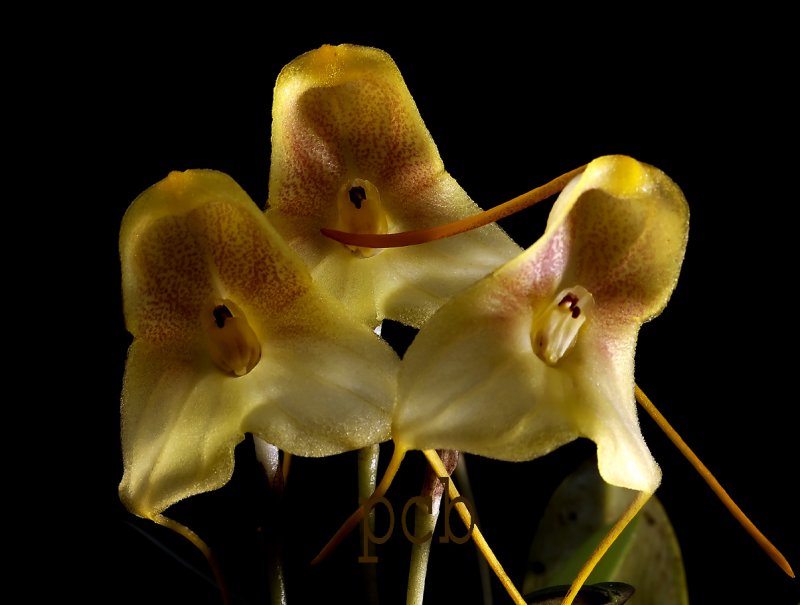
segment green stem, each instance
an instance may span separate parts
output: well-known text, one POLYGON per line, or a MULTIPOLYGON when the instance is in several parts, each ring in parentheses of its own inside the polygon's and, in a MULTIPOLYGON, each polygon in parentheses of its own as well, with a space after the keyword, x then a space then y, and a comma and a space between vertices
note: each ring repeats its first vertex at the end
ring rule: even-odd
MULTIPOLYGON (((377 480, 377 474, 380 449, 379 443, 362 448, 358 453, 358 481, 359 501, 366 501, 375 491, 377 480)), ((377 605, 379 602, 377 584, 376 565, 361 565, 368 602, 377 605)), ((375 512, 372 508, 366 518, 370 533, 374 535, 375 521, 375 512)), ((368 556, 374 556, 374 545, 371 541, 365 540, 363 534, 365 527, 361 526, 361 533, 362 543, 368 544, 368 556)))
MULTIPOLYGON (((277 446, 268 443, 253 435, 256 457, 262 465, 269 488, 270 507, 276 514, 276 518, 283 515, 283 506, 284 480, 283 467, 280 462, 280 452, 277 446)), ((287 605, 287 594, 282 553, 282 534, 280 530, 281 524, 275 522, 265 534, 269 591, 272 605, 287 605)))
MULTIPOLYGON (((408 537, 412 542, 412 548, 407 591, 407 605, 422 605, 423 599, 432 538, 438 518, 444 489, 442 482, 432 468, 428 465, 420 496, 423 501, 415 503, 415 516, 414 535, 408 537)), ((457 466, 460 458, 458 450, 436 450, 445 470, 450 475, 457 466)))

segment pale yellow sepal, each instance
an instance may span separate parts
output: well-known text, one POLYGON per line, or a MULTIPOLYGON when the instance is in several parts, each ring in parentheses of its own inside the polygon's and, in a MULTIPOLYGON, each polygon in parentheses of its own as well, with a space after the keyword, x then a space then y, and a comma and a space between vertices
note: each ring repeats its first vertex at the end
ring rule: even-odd
POLYGON ((277 79, 273 103, 272 150, 267 218, 310 266, 313 277, 362 321, 373 326, 386 317, 418 327, 453 293, 471 284, 521 251, 496 225, 420 247, 360 251, 331 240, 320 234, 321 227, 357 232, 400 232, 448 223, 476 213, 480 209, 445 170, 441 158, 398 69, 388 54, 376 49, 350 45, 325 46, 300 56, 285 67, 277 79), (358 183, 371 193, 363 210, 349 204, 342 194, 358 183), (363 212, 371 213, 368 221, 357 218, 363 212))
POLYGON ((390 416, 395 396, 398 359, 388 345, 313 283, 302 261, 281 239, 247 195, 228 175, 208 170, 174 172, 139 196, 124 216, 120 244, 126 325, 134 338, 127 358, 121 407, 124 474, 120 487, 121 499, 133 513, 152 518, 182 498, 218 488, 230 480, 234 448, 248 431, 285 451, 304 456, 330 455, 387 440, 390 434, 390 416))
POLYGON ((505 460, 526 460, 539 457, 580 436, 597 442, 600 475, 611 484, 651 493, 660 481, 660 471, 644 441, 639 428, 634 397, 634 353, 639 327, 663 309, 676 283, 685 250, 688 230, 688 207, 679 188, 659 170, 621 155, 596 159, 566 187, 554 205, 544 236, 526 251, 442 307, 421 329, 405 356, 399 378, 398 400, 393 423, 393 439, 404 449, 452 448, 505 460), (551 351, 554 355, 543 355, 549 339, 569 339, 551 351), (586 309, 574 309, 585 299, 586 309), (578 321, 571 329, 565 322, 578 321))

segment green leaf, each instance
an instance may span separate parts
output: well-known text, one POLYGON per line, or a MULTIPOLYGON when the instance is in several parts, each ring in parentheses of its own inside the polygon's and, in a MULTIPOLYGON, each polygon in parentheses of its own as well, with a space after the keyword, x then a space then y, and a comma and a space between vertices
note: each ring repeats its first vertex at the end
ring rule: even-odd
MULTIPOLYGON (((609 485, 598 474, 596 460, 587 462, 563 482, 555 492, 543 516, 530 550, 529 569, 524 582, 524 592, 528 593, 547 587, 571 583, 586 560, 637 492, 609 485)), ((636 587, 636 594, 625 602, 631 605, 688 605, 688 595, 680 548, 666 513, 657 498, 653 497, 619 537, 589 577, 587 583, 623 582, 636 587)))

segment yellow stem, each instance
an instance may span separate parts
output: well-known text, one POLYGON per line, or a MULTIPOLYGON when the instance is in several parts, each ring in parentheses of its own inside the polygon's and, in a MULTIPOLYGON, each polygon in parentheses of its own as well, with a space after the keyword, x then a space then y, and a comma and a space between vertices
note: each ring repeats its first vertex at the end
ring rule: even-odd
POLYGON ((614 542, 652 495, 652 492, 638 492, 635 498, 600 543, 578 573, 561 605, 572 605, 573 601, 593 570, 614 542))
POLYGON ((667 436, 697 471, 733 516, 752 537, 771 559, 788 575, 794 579, 795 574, 787 560, 782 554, 764 535, 753 523, 733 500, 709 470, 699 459, 663 416, 637 384, 635 390, 636 399, 654 420, 667 436))
POLYGON ((586 166, 584 165, 560 176, 546 184, 483 212, 446 224, 430 228, 398 233, 378 234, 351 233, 325 228, 320 229, 323 235, 347 245, 371 248, 385 248, 415 245, 456 235, 497 221, 543 200, 559 192, 576 176, 583 172, 586 166))
MULTIPOLYGON (((450 498, 456 502, 455 506, 466 527, 472 527, 471 537, 482 554, 516 605, 527 605, 526 602, 518 591, 489 546, 477 525, 473 525, 471 514, 462 500, 456 501, 460 496, 453 480, 448 480, 448 487, 450 498)), ((432 467, 440 478, 450 477, 436 450, 424 450, 423 452, 432 467)))
POLYGON ((395 476, 405 455, 407 450, 396 445, 393 454, 386 471, 381 481, 370 498, 355 511, 345 522, 311 562, 311 565, 316 565, 325 559, 343 539, 353 531, 363 519, 366 513, 371 507, 371 502, 378 498, 384 496, 395 476))

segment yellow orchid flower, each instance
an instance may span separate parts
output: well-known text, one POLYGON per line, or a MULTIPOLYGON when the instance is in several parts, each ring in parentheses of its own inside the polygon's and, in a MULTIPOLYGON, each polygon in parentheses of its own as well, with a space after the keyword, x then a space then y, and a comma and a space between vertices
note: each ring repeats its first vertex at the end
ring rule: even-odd
POLYGON ((389 55, 378 49, 351 45, 325 46, 297 57, 280 72, 274 92, 271 161, 267 218, 307 263, 315 280, 344 303, 353 316, 373 327, 386 317, 418 328, 448 297, 482 277, 521 251, 496 225, 453 239, 436 242, 424 247, 381 249, 341 244, 319 234, 323 228, 360 233, 388 233, 425 228, 474 215, 480 209, 447 172, 398 69, 389 55))
MULTIPOLYGON (((121 241, 127 324, 133 335, 123 393, 123 443, 126 473, 119 491, 130 510, 162 523, 161 512, 176 500, 221 486, 231 474, 233 445, 249 430, 292 451, 310 456, 359 447, 375 438, 348 434, 338 416, 312 421, 324 402, 306 397, 313 386, 292 384, 295 366, 332 369, 317 381, 326 389, 339 379, 356 391, 350 417, 361 420, 369 399, 384 424, 389 413, 382 395, 391 396, 397 360, 362 327, 389 317, 419 327, 451 296, 521 252, 494 226, 452 239, 400 250, 384 249, 381 240, 337 243, 319 236, 320 229, 391 233, 437 225, 473 214, 478 209, 448 174, 394 64, 381 50, 326 46, 287 65, 276 88, 268 225, 251 214, 261 214, 236 186, 200 184, 201 171, 169 175, 173 183, 142 194, 175 198, 158 211, 151 201, 130 209, 121 241), (222 281, 214 258, 224 259, 232 248, 238 258, 270 257, 270 263, 247 266, 258 284, 278 280, 277 299, 267 303, 241 284, 250 280, 235 270, 222 281), (298 409, 306 414, 293 422, 275 395, 298 387, 298 409), (178 193, 186 176, 186 190, 222 191, 218 200, 194 201, 178 193), (222 214, 248 228, 202 230, 222 214), (265 358, 276 364, 278 384, 265 395, 260 386, 267 383, 265 358), (202 287, 186 279, 185 268, 200 267, 202 287), (312 282, 292 254, 298 254, 327 294, 312 282), (180 405, 170 410, 156 402, 162 395, 180 405), (357 343, 368 355, 350 355, 349 343, 357 343), (311 319, 300 319, 300 310, 311 310, 311 319), (240 394, 253 404, 239 408, 240 394), (215 339, 212 324, 226 333, 215 339), (474 241, 476 253, 459 242, 474 241), (408 153, 387 155, 394 148, 408 153)), ((401 382, 401 405, 393 424, 399 452, 446 443, 491 456, 516 460, 541 455, 581 434, 596 440, 606 480, 647 491, 659 484, 660 472, 641 437, 630 392, 650 404, 632 381, 634 346, 639 325, 660 311, 671 289, 635 291, 647 300, 640 309, 606 297, 619 275, 586 270, 597 259, 586 242, 608 239, 589 222, 591 199, 635 207, 636 192, 645 195, 651 178, 672 192, 674 186, 656 170, 617 158, 602 158, 614 170, 592 178, 609 181, 595 188, 581 176, 561 198, 542 241, 434 314, 411 350, 401 382), (426 356, 479 342, 490 346, 460 353, 485 357, 458 368, 458 358, 443 358, 438 384, 426 356), (527 395, 528 414, 522 409, 523 398, 498 376, 509 375, 511 366, 536 372, 515 379, 527 395), (537 413, 554 434, 542 429, 528 441, 522 434, 537 413), (539 396, 553 396, 557 405, 551 415, 534 409, 539 396), (449 422, 472 393, 487 405, 464 405, 466 416, 453 425, 449 422), (479 378, 484 378, 509 399, 487 397, 479 378), (492 438, 493 422, 505 417, 513 420, 492 438), (632 312, 627 331, 620 317, 608 308, 632 312), (565 370, 572 366, 588 374, 574 381, 565 370), (494 343, 484 321, 502 332, 494 343), (587 353, 592 346, 601 355, 592 361, 587 353), (468 398, 463 390, 471 380, 475 387, 468 398), (425 388, 439 401, 422 400, 425 388), (611 339, 597 336, 607 324, 611 339), (541 276, 541 289, 526 281, 541 276), (560 245, 570 259, 555 252, 560 245), (510 334, 515 342, 499 342, 510 334)), ((626 280, 637 257, 617 254, 626 280)), ((642 230, 652 242, 660 228, 642 230)), ((643 226, 651 220, 644 211, 639 217, 643 226)), ((633 222, 620 232, 635 233, 633 222)))
MULTIPOLYGON (((597 562, 659 486, 662 474, 640 434, 636 406, 637 400, 688 459, 737 520, 771 558, 792 578, 794 573, 785 557, 750 521, 634 382, 634 354, 639 327, 662 312, 677 282, 688 236, 688 207, 680 189, 663 172, 625 156, 604 156, 593 161, 565 187, 550 213, 545 233, 532 247, 447 303, 425 324, 405 354, 398 380, 398 400, 391 429, 396 448, 383 490, 408 449, 423 450, 432 467, 443 477, 447 474, 433 448, 455 449, 502 460, 519 461, 540 457, 581 436, 596 442, 599 473, 607 483, 639 492, 576 577, 562 604, 570 605, 597 562)), ((476 541, 516 602, 524 603, 476 528, 476 541)), ((458 512, 471 527, 470 513, 462 506, 458 512)), ((450 482, 451 495, 459 495, 450 482)))
POLYGON ((209 170, 175 171, 140 195, 124 215, 120 237, 124 309, 127 327, 134 338, 127 357, 121 407, 124 474, 119 490, 122 501, 132 513, 169 525, 161 513, 180 499, 221 487, 230 479, 234 463, 234 448, 248 431, 288 452, 305 456, 325 456, 388 440, 398 361, 394 352, 367 327, 353 319, 340 304, 315 286, 302 262, 278 236, 246 193, 227 175, 209 170))
MULTIPOLYGON (((607 156, 595 160, 568 183, 552 208, 544 235, 529 249, 447 302, 424 324, 404 356, 398 379, 398 398, 392 425, 394 455, 373 499, 384 494, 407 451, 421 449, 440 478, 449 475, 435 449, 457 450, 508 461, 530 460, 542 456, 581 436, 596 442, 599 472, 608 483, 640 492, 578 576, 563 603, 570 604, 603 553, 659 486, 662 474, 645 443, 638 425, 633 368, 636 339, 641 325, 662 311, 678 279, 688 236, 688 206, 680 189, 660 171, 625 156, 607 156)), ((526 603, 492 552, 464 504, 457 507, 474 540, 512 598, 520 605, 526 603)), ((351 517, 317 557, 324 557, 363 514, 363 507, 351 517)), ((447 487, 454 500, 459 495, 451 480, 447 487)))
POLYGON ((405 356, 399 379, 398 403, 393 424, 393 438, 400 449, 452 448, 505 460, 526 460, 539 457, 578 437, 588 437, 597 443, 600 472, 609 484, 652 493, 660 482, 660 472, 641 436, 637 420, 633 373, 635 344, 640 325, 662 311, 678 278, 688 235, 688 207, 679 189, 662 172, 621 155, 597 159, 561 193, 551 212, 544 236, 526 251, 448 303, 423 327, 405 356))

